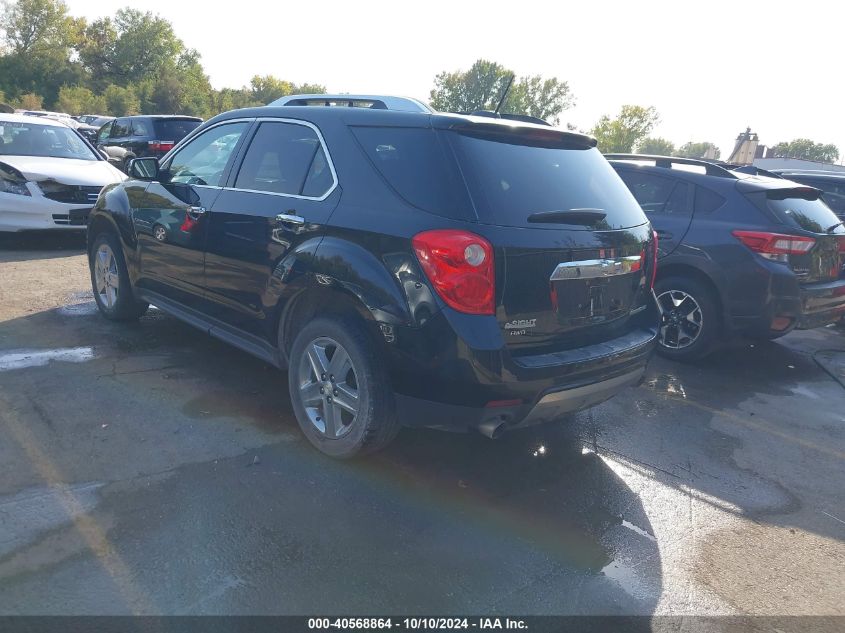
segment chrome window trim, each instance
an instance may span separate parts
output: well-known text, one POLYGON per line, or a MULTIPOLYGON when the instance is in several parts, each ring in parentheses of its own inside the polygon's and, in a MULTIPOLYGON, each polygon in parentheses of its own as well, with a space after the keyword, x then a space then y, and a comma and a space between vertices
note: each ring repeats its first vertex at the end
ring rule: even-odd
POLYGON ((550 277, 550 281, 556 281, 576 279, 587 279, 602 278, 631 273, 635 264, 641 264, 641 256, 636 255, 609 259, 596 259, 559 263, 550 277))
MULTIPOLYGON (((334 164, 320 129, 314 124, 308 121, 279 117, 258 117, 253 120, 259 125, 264 122, 273 122, 288 123, 308 127, 314 131, 323 150, 333 179, 331 187, 320 197, 308 196, 234 187, 223 187, 228 191, 263 194, 268 195, 287 198, 317 201, 324 201, 332 194, 339 184, 334 164)), ((249 149, 248 145, 238 166, 238 173, 234 174, 233 185, 237 180, 238 174, 249 149)), ((250 144, 260 128, 258 127, 250 140, 250 144)))
MULTIPOLYGON (((225 124, 244 122, 249 123, 254 121, 256 117, 243 117, 241 118, 228 119, 216 123, 205 128, 198 127, 175 145, 167 154, 160 159, 159 164, 164 168, 168 169, 173 158, 183 147, 208 131, 225 124)), ((222 188, 222 186, 211 186, 207 185, 205 186, 216 188, 222 188)), ((244 132, 249 132, 249 125, 244 132)))

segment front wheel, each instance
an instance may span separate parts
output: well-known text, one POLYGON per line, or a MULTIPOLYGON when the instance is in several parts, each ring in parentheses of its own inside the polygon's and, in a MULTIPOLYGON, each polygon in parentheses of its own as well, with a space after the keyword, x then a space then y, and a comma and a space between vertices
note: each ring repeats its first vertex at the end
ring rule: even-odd
POLYGON ((126 264, 117 237, 110 233, 101 233, 95 239, 89 255, 89 263, 93 292, 96 304, 102 315, 111 320, 120 321, 139 319, 148 309, 148 303, 137 301, 133 294, 126 264))
POLYGON ((292 404, 300 427, 307 438, 318 450, 334 458, 350 458, 360 454, 373 452, 386 446, 397 434, 399 426, 396 416, 392 389, 377 350, 360 321, 351 318, 330 316, 314 319, 300 331, 292 345, 289 369, 289 386, 292 404))
POLYGON ((658 352, 669 358, 677 360, 696 360, 704 357, 714 350, 718 338, 720 321, 716 301, 711 291, 696 279, 681 277, 668 277, 657 281, 655 289, 661 312, 658 352))

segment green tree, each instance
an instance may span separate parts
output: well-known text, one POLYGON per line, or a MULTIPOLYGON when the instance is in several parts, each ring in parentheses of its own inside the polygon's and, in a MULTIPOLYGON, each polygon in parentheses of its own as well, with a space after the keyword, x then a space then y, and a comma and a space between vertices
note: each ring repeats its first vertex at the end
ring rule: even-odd
POLYGON ((623 105, 619 114, 613 120, 607 115, 602 116, 590 132, 597 140, 599 149, 604 153, 630 153, 639 142, 646 138, 659 120, 659 116, 655 108, 632 105, 623 105))
MULTIPOLYGON (((467 71, 442 72, 435 77, 435 85, 430 94, 431 106, 440 111, 469 112, 477 110, 495 110, 510 79, 514 73, 500 64, 479 58, 467 71)), ((508 113, 527 114, 549 120, 556 124, 561 112, 572 105, 574 100, 567 83, 556 78, 544 79, 540 75, 516 78, 500 111, 508 113)))
POLYGON ((666 156, 672 156, 675 151, 675 145, 666 139, 659 137, 647 137, 638 143, 636 152, 639 154, 644 154, 666 156))
POLYGON ((55 106, 57 110, 74 115, 87 114, 102 113, 106 111, 107 107, 105 98, 101 95, 96 95, 89 89, 83 86, 64 86, 60 90, 55 106))
POLYGON ((780 142, 772 148, 774 155, 778 157, 795 158, 815 161, 827 163, 833 163, 839 160, 840 154, 837 146, 832 144, 825 144, 813 142, 811 139, 799 138, 788 142, 780 142))
POLYGON ((185 48, 181 40, 176 36, 170 23, 165 19, 151 13, 128 8, 117 10, 114 19, 107 17, 95 21, 85 29, 83 39, 78 49, 80 59, 88 71, 101 81, 109 81, 125 86, 138 82, 158 73, 170 64, 175 64, 185 48))
POLYGON ((17 101, 17 107, 26 110, 39 110, 43 109, 43 99, 40 95, 32 93, 27 93, 22 95, 17 101))
POLYGON ((115 116, 124 116, 138 114, 140 113, 140 100, 135 92, 133 88, 126 88, 116 85, 109 85, 102 95, 105 101, 106 107, 109 113, 115 116))
POLYGON ((257 105, 265 105, 283 96, 294 94, 322 94, 327 91, 324 86, 317 84, 306 84, 298 85, 292 82, 280 79, 272 75, 262 76, 256 75, 251 79, 249 88, 251 101, 257 105))
POLYGON ((75 44, 78 39, 82 23, 68 15, 67 5, 62 0, 19 0, 14 3, 3 1, 0 17, 0 30, 3 35, 2 40, 13 55, 46 56, 67 55, 68 49, 75 44))
POLYGON ((692 158, 705 158, 709 151, 712 158, 719 159, 721 154, 720 150, 714 143, 708 142, 692 142, 690 141, 681 146, 674 155, 679 157, 692 158))

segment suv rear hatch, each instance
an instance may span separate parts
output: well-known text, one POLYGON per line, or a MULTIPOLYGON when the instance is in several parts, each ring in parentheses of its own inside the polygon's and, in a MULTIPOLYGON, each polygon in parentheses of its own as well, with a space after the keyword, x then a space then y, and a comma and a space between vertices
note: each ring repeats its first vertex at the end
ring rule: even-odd
POLYGON ((651 226, 632 195, 589 137, 538 126, 517 126, 486 122, 450 124, 444 133, 452 147, 468 187, 478 221, 477 232, 489 240, 496 251, 496 315, 508 346, 515 355, 545 353, 600 343, 622 336, 639 327, 653 327, 654 316, 647 308, 652 299, 651 286, 653 243, 651 226))
POLYGON ((836 215, 823 201, 819 190, 781 180, 771 180, 780 186, 760 190, 755 188, 756 182, 750 180, 738 183, 738 188, 749 190, 745 194, 754 204, 784 228, 778 232, 789 238, 778 239, 769 237, 766 232, 738 231, 734 233, 745 244, 766 258, 787 264, 797 276, 801 284, 810 284, 834 281, 841 277, 845 263, 845 229, 836 215))

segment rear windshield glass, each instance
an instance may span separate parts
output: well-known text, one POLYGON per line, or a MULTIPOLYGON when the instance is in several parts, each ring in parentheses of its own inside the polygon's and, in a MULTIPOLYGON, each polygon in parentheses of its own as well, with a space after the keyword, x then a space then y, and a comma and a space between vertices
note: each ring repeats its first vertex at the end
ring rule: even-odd
POLYGON ((354 135, 377 170, 398 195, 412 205, 430 213, 458 219, 475 219, 469 202, 467 193, 456 165, 441 137, 431 128, 382 127, 351 127, 354 135))
MULTIPOLYGON (((529 223, 528 216, 536 213, 577 209, 596 209, 606 213, 604 220, 596 224, 596 228, 609 229, 627 228, 648 222, 642 210, 628 189, 607 161, 596 148, 582 149, 553 148, 522 144, 454 133, 454 140, 480 221, 496 225, 553 228, 561 225, 529 223)), ((566 225, 576 229, 594 228, 581 225, 566 225)))
POLYGON ((202 123, 199 121, 180 119, 164 119, 162 120, 154 120, 155 133, 158 140, 177 142, 183 138, 189 133, 198 127, 202 123))
POLYGON ((772 210, 778 219, 785 224, 817 233, 824 233, 840 221, 835 214, 821 199, 808 199, 800 197, 785 197, 775 192, 769 192, 766 201, 768 208, 772 210))

